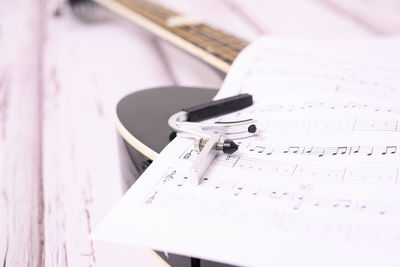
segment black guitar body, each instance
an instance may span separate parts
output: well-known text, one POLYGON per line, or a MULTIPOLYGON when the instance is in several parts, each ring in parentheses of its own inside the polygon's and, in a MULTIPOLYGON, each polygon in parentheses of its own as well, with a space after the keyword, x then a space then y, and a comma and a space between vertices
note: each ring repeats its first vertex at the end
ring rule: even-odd
POLYGON ((120 153, 124 190, 125 191, 133 184, 140 175, 149 165, 154 158, 146 156, 142 152, 137 150, 138 144, 137 140, 158 154, 173 138, 173 133, 168 124, 168 120, 171 115, 185 108, 211 101, 217 92, 215 89, 211 89, 184 87, 161 87, 159 88, 147 89, 130 94, 121 99, 117 106, 117 117, 124 128, 133 136, 137 139, 133 144, 127 142, 127 138, 122 135, 120 129, 118 129, 119 135, 120 153))
MULTIPOLYGON (((211 101, 217 92, 217 90, 213 89, 186 87, 161 87, 159 88, 149 89, 136 92, 126 96, 117 104, 117 117, 119 121, 118 132, 120 159, 122 171, 123 187, 124 192, 135 182, 140 175, 151 163, 153 159, 143 154, 143 149, 136 149, 145 145, 158 154, 170 141, 174 136, 172 131, 169 127, 167 122, 169 117, 182 109, 211 101), (126 135, 125 130, 131 134, 134 138, 126 135)), ((220 267, 229 265, 172 254, 168 254, 168 258, 164 252, 157 252, 166 262, 172 266, 181 267, 197 266, 206 267, 220 267)))

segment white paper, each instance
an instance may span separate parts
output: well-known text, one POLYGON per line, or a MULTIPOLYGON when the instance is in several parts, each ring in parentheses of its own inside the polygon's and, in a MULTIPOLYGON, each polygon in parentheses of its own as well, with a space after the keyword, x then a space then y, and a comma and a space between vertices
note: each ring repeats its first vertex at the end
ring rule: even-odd
POLYGON ((400 110, 399 106, 400 82, 400 57, 397 51, 400 40, 369 40, 368 44, 345 42, 334 44, 262 38, 243 52, 235 63, 217 97, 221 98, 240 93, 252 93, 256 103, 247 109, 218 118, 219 122, 253 118, 258 120, 258 136, 237 140, 240 145, 239 151, 230 156, 220 154, 213 162, 199 186, 193 185, 186 177, 188 169, 197 155, 193 149, 193 139, 179 137, 168 145, 100 225, 93 234, 94 239, 143 246, 164 251, 238 265, 255 266, 400 266, 400 184, 399 177, 400 141, 400 110))

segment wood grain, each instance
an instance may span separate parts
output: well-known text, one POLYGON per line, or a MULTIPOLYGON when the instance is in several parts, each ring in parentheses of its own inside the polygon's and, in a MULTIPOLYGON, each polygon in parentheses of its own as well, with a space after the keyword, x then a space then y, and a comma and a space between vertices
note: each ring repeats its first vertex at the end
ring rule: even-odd
POLYGON ((41 25, 39 1, 18 0, 2 2, 2 6, 0 10, 0 265, 5 266, 41 266, 43 249, 42 192, 41 167, 41 98, 40 85, 41 25), (9 10, 19 10, 19 16, 9 12, 9 10))
POLYGON ((153 39, 124 27, 117 27, 111 24, 85 25, 68 16, 60 18, 46 15, 46 31, 47 41, 45 46, 43 78, 45 86, 43 97, 44 101, 43 144, 42 150, 44 163, 43 167, 45 234, 45 264, 52 266, 107 266, 116 264, 126 265, 130 262, 142 266, 158 264, 148 250, 123 248, 109 244, 95 244, 87 239, 92 229, 104 216, 121 195, 119 176, 118 158, 114 125, 114 107, 120 98, 132 90, 171 83, 168 73, 155 50, 153 39), (134 62, 141 62, 140 66, 132 70, 134 62), (125 40, 110 44, 107 40, 125 40), (134 44, 135 49, 128 49, 128 44, 134 44))
MULTIPOLYGON (((136 90, 174 84, 190 86, 219 87, 222 82, 222 76, 207 66, 172 46, 161 41, 123 19, 107 14, 107 20, 89 24, 74 17, 61 1, 0 0, 0 230, 0 262, 5 266, 163 266, 148 249, 91 242, 88 238, 91 231, 121 197, 116 134, 114 126, 115 105, 122 96, 136 90)), ((360 38, 376 35, 398 34, 400 21, 398 0, 351 1, 337 0, 280 1, 198 0, 192 1, 174 0, 166 1, 156 1, 180 12, 198 17, 210 24, 251 41, 262 33, 304 38, 360 38)))
POLYGON ((391 35, 400 33, 400 21, 399 17, 400 13, 400 2, 395 0, 369 1, 357 0, 353 1, 337 0, 333 1, 329 0, 318 0, 320 4, 334 13, 346 20, 350 21, 374 35, 391 35))

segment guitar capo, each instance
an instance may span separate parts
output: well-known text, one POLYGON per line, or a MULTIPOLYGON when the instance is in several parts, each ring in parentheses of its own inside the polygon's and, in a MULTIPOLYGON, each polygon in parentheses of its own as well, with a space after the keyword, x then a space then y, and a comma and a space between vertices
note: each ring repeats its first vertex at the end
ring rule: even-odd
POLYGON ((234 112, 245 108, 253 104, 252 96, 248 94, 242 94, 214 101, 188 108, 174 114, 169 118, 168 123, 171 128, 178 133, 187 133, 187 137, 194 138, 194 150, 199 154, 190 168, 188 176, 190 180, 195 182, 195 184, 200 184, 203 176, 209 166, 220 150, 226 154, 231 154, 237 151, 239 146, 231 139, 238 139, 248 137, 255 134, 257 130, 256 121, 252 119, 237 121, 223 122, 219 121, 215 122, 201 122, 204 120, 234 112))

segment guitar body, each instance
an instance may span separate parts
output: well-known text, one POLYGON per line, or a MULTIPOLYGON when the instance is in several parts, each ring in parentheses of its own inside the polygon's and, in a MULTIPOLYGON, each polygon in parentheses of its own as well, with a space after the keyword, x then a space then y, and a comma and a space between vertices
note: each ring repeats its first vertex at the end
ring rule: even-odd
MULTIPOLYGON (((167 144, 173 136, 172 131, 169 127, 167 122, 169 117, 182 109, 211 101, 217 92, 217 90, 213 89, 186 87, 161 87, 159 88, 149 89, 136 92, 126 96, 118 103, 116 110, 120 158, 122 173, 122 181, 124 193, 131 186, 167 144)), ((168 258, 164 252, 157 252, 162 259, 172 266, 181 267, 197 266, 208 267, 220 267, 229 265, 172 254, 168 254, 168 258)))
POLYGON ((120 141, 119 143, 124 190, 125 191, 133 184, 140 175, 156 157, 161 150, 169 143, 172 132, 167 123, 170 116, 184 108, 211 101, 218 90, 212 89, 185 87, 162 87, 139 91, 128 95, 121 99, 116 108, 118 137, 120 141))

